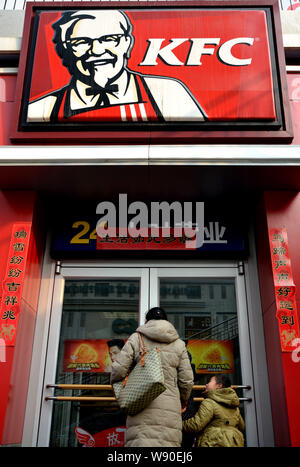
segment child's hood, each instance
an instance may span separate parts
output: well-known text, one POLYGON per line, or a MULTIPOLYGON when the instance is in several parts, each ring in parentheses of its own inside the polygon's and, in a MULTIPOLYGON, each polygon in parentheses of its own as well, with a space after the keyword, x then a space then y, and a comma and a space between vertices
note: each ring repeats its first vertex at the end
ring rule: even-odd
POLYGON ((239 405, 239 399, 235 391, 231 388, 224 388, 220 389, 217 389, 212 391, 208 391, 207 394, 207 398, 214 400, 216 402, 229 407, 238 407, 239 405))

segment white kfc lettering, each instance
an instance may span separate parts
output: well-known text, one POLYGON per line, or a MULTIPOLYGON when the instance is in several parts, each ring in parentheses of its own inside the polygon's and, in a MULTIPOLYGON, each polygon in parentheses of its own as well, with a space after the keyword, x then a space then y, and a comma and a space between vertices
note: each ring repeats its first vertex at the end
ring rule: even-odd
POLYGON ((216 49, 212 48, 205 48, 205 44, 219 45, 220 39, 220 38, 203 39, 201 38, 193 38, 189 40, 191 41, 191 46, 190 48, 186 65, 190 65, 194 66, 198 65, 202 65, 201 58, 202 55, 212 55, 216 49))
MULTIPOLYGON (((154 66, 158 64, 157 60, 159 58, 166 64, 172 66, 181 66, 185 65, 190 66, 198 66, 202 65, 201 59, 202 55, 213 55, 216 49, 212 47, 204 47, 207 45, 211 45, 218 46, 220 42, 221 38, 193 38, 189 39, 185 38, 171 38, 168 44, 163 47, 161 46, 165 39, 159 38, 151 38, 147 40, 148 46, 144 57, 139 66, 154 66), (185 63, 178 59, 174 52, 175 48, 190 40, 191 45, 189 49, 185 63)), ((234 46, 240 44, 252 46, 254 42, 254 38, 240 37, 225 41, 217 50, 217 58, 223 63, 230 66, 246 66, 251 64, 253 58, 239 58, 234 55, 232 50, 234 46)))
POLYGON ((156 60, 157 60, 158 56, 164 62, 169 65, 185 65, 177 58, 173 52, 173 49, 177 47, 189 39, 181 38, 183 39, 171 39, 169 44, 162 48, 160 47, 165 39, 148 39, 149 44, 143 61, 139 64, 142 65, 153 66, 158 64, 156 60))
POLYGON ((251 64, 252 59, 251 58, 245 59, 240 59, 233 56, 232 51, 233 46, 239 44, 253 45, 254 39, 255 38, 236 38, 230 40, 226 42, 219 48, 218 52, 218 56, 221 62, 223 62, 228 65, 235 66, 245 66, 251 64))

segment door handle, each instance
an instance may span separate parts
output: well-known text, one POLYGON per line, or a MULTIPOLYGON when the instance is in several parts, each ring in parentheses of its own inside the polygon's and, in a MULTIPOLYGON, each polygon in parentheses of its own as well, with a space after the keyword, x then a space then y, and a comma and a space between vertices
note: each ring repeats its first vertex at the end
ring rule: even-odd
MULTIPOLYGON (((75 390, 86 389, 107 390, 112 390, 112 386, 110 384, 106 385, 96 384, 47 384, 46 387, 49 388, 54 388, 58 389, 67 390, 73 389, 75 390)), ((252 386, 248 385, 232 385, 231 387, 234 389, 239 389, 250 390, 252 386)), ((203 390, 205 389, 205 385, 194 385, 192 390, 203 390)))
MULTIPOLYGON (((51 388, 63 390, 92 390, 90 389, 99 390, 112 390, 112 385, 90 384, 47 384, 46 387, 51 388)), ((116 397, 98 396, 46 396, 45 399, 47 401, 51 400, 56 401, 60 401, 64 402, 69 401, 100 401, 111 402, 116 401, 116 397)), ((248 385, 233 385, 232 388, 237 389, 250 390, 252 386, 248 385)), ((205 385, 194 385, 192 390, 201 390, 205 389, 205 385)), ((252 402, 252 398, 242 397, 238 399, 242 402, 252 402)), ((205 399, 202 397, 195 397, 192 399, 196 402, 200 402, 205 399)))

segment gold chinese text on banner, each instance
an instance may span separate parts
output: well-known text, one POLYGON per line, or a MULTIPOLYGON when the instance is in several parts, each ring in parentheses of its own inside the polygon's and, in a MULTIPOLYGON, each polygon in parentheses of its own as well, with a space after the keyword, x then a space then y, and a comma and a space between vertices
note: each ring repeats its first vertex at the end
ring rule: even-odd
POLYGON ((13 224, 6 270, 2 286, 2 297, 0 307, 0 338, 5 341, 6 346, 15 346, 15 341, 18 321, 21 308, 22 292, 28 252, 31 227, 31 223, 27 222, 13 224))
POLYGON ((293 344, 294 339, 299 338, 300 336, 296 302, 296 288, 293 279, 291 264, 288 247, 287 229, 282 228, 280 229, 269 229, 269 238, 271 254, 272 267, 277 309, 276 316, 278 320, 282 352, 291 352, 296 349, 293 344))

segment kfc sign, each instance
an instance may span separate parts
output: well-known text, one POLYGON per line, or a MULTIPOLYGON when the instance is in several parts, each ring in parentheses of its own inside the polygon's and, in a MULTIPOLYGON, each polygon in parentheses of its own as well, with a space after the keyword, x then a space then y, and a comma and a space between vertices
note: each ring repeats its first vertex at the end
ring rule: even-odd
MULTIPOLYGON (((221 38, 211 38, 171 39, 169 44, 161 48, 164 39, 148 39, 149 45, 144 59, 140 65, 151 66, 158 65, 157 59, 159 58, 169 65, 188 66, 193 66, 202 65, 201 58, 202 55, 212 55, 216 49, 212 48, 204 48, 208 44, 219 45, 221 38), (173 50, 186 41, 190 41, 191 45, 185 62, 181 62, 174 53, 173 50)), ((251 64, 252 58, 246 59, 241 59, 232 55, 232 47, 237 44, 242 44, 253 45, 254 38, 246 38, 242 37, 229 40, 220 46, 218 50, 218 59, 225 64, 233 66, 243 66, 251 64)))
POLYGON ((282 130, 285 124, 278 89, 279 83, 268 8, 207 8, 203 7, 149 8, 124 5, 120 2, 120 8, 104 8, 102 3, 93 3, 93 9, 82 3, 79 9, 74 2, 59 10, 45 3, 28 7, 27 17, 34 17, 33 35, 28 34, 26 86, 23 86, 22 101, 18 130, 25 130, 28 137, 32 131, 54 131, 73 132, 74 138, 79 131, 96 132, 109 130, 128 131, 139 131, 192 130, 196 132, 226 129, 249 130, 255 124, 255 129, 282 130))

